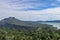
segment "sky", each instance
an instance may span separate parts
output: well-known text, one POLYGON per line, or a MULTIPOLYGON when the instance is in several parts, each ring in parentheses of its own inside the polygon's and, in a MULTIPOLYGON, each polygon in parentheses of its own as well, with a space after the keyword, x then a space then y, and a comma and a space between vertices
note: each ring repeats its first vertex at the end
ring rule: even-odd
POLYGON ((16 17, 18 19, 25 21, 41 21, 44 20, 42 21, 51 20, 60 20, 60 0, 0 0, 0 20, 8 17, 16 17))

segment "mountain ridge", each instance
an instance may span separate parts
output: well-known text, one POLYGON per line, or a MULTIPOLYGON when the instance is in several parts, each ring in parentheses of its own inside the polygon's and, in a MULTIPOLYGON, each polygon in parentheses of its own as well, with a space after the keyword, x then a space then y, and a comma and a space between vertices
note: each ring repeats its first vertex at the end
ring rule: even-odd
POLYGON ((8 17, 10 18, 6 18, 0 21, 0 27, 4 27, 13 28, 19 28, 29 30, 34 30, 38 28, 42 29, 41 28, 47 29, 45 28, 53 28, 53 26, 51 25, 43 24, 36 22, 28 22, 19 20, 14 17, 8 17))

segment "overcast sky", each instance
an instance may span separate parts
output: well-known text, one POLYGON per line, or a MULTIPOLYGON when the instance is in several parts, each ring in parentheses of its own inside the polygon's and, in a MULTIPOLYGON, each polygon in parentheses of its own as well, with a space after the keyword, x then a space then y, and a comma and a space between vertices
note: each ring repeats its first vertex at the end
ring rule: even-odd
POLYGON ((9 17, 15 17, 21 20, 28 21, 34 21, 45 20, 43 21, 48 20, 60 20, 60 0, 0 0, 0 19, 1 19, 9 17))

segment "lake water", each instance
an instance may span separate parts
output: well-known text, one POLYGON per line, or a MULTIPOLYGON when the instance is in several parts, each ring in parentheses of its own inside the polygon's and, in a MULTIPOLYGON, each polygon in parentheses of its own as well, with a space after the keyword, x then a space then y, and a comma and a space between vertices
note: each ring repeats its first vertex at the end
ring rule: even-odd
POLYGON ((53 25, 53 26, 58 28, 59 30, 60 28, 60 23, 56 23, 46 22, 42 22, 42 24, 46 24, 53 25))

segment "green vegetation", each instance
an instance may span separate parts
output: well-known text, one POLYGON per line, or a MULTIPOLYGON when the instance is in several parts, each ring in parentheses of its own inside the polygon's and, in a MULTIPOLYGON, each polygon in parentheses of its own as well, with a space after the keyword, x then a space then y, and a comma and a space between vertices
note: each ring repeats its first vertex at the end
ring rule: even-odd
POLYGON ((52 26, 52 25, 43 24, 33 23, 29 22, 31 23, 27 22, 28 23, 21 21, 20 21, 14 18, 6 18, 8 19, 1 20, 0 23, 0 40, 60 40, 60 29, 56 29, 58 28, 52 26), (23 26, 23 24, 24 24, 24 25, 23 26))
POLYGON ((40 27, 40 26, 35 28, 35 30, 29 31, 27 31, 27 30, 23 28, 24 29, 13 28, 5 27, 7 28, 3 27, 3 29, 1 26, 0 31, 0 40, 59 40, 60 38, 60 30, 53 27, 49 25, 48 26, 46 25, 42 25, 46 27, 40 27))

